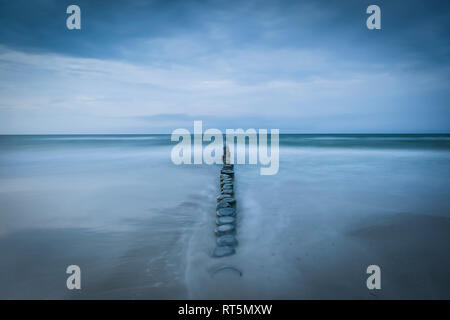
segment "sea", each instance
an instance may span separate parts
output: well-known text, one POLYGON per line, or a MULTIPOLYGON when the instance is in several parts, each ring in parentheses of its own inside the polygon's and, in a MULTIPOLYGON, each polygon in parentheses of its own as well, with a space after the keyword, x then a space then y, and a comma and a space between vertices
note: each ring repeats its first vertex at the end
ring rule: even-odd
POLYGON ((280 134, 279 171, 274 175, 261 175, 259 165, 235 165, 235 195, 237 207, 236 255, 220 258, 210 256, 215 244, 216 197, 219 193, 220 164, 176 165, 170 160, 173 143, 168 135, 0 135, 0 299, 450 299, 450 134, 280 134), (81 271, 81 289, 69 290, 66 285, 69 265, 78 265, 81 271), (381 288, 373 290, 367 288, 367 268, 372 265, 380 266, 381 288))

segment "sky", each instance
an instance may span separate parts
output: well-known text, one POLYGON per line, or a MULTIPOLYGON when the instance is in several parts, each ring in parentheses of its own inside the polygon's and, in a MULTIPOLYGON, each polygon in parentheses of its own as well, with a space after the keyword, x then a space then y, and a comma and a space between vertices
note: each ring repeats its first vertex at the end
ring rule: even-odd
POLYGON ((254 128, 279 129, 283 133, 450 133, 450 1, 427 1, 409 0, 369 1, 361 0, 251 1, 247 0, 205 1, 172 1, 14 0, 0 0, 0 134, 131 133, 169 133, 178 127, 193 131, 193 120, 202 120, 204 128, 254 128), (73 3, 81 8, 81 30, 68 30, 66 26, 66 8, 73 3), (366 8, 373 3, 381 8, 381 30, 369 30, 366 26, 366 8))

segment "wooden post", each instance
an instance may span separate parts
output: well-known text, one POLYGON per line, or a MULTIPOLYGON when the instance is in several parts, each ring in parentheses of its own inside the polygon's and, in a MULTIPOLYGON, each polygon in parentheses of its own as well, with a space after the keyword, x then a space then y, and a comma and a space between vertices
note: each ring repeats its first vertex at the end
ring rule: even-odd
POLYGON ((226 144, 223 149, 223 163, 226 164, 230 164, 230 153, 228 148, 226 144))
POLYGON ((223 257, 231 255, 235 253, 235 247, 237 246, 238 242, 234 235, 236 230, 236 201, 234 198, 234 166, 230 162, 230 153, 226 144, 224 145, 222 158, 223 160, 223 166, 220 173, 220 189, 221 193, 217 198, 216 214, 217 216, 215 233, 217 237, 217 245, 212 254, 213 257, 223 257))

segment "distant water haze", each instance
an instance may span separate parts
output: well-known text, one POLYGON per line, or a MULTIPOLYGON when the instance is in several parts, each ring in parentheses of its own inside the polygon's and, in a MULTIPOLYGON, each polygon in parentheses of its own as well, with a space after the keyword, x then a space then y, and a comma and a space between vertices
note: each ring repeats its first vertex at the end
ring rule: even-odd
POLYGON ((235 255, 219 259, 209 256, 215 245, 215 199, 219 192, 219 165, 174 165, 169 156, 174 144, 169 135, 78 135, 0 136, 0 299, 182 299, 186 298, 343 299, 406 299, 410 298, 443 299, 450 298, 450 168, 450 135, 280 135, 280 171, 274 176, 261 176, 257 165, 237 165, 235 184, 238 218, 236 237, 239 242, 235 255), (372 264, 381 266, 382 290, 369 291, 366 286, 366 267, 372 264), (72 264, 79 265, 82 273, 81 290, 67 290, 65 269, 72 264), (242 276, 231 269, 214 272, 224 265, 233 266, 242 272, 242 276))

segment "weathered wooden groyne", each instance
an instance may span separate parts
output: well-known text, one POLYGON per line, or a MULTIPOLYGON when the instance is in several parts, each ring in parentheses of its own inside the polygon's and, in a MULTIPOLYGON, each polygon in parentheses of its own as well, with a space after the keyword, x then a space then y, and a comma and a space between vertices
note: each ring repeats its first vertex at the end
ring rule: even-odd
POLYGON ((234 165, 230 163, 230 157, 227 145, 224 146, 223 161, 223 166, 221 170, 219 179, 220 185, 220 193, 217 198, 216 215, 216 224, 215 233, 217 238, 216 241, 216 247, 213 252, 213 257, 222 257, 231 255, 235 253, 235 247, 237 246, 238 242, 235 236, 236 230, 236 201, 234 197, 234 165))

